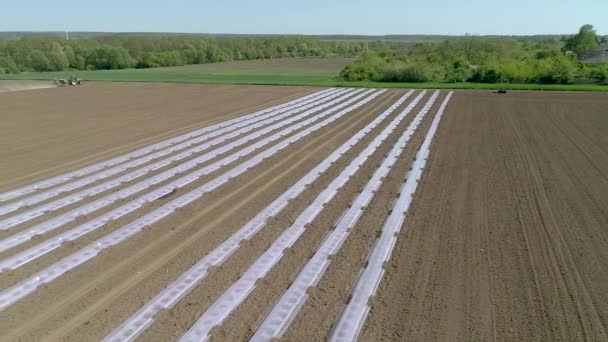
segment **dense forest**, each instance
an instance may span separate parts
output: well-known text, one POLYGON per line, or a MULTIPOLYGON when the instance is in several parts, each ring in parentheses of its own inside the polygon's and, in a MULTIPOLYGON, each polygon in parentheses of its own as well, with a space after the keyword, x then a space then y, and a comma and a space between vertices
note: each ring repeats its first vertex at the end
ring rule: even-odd
POLYGON ((552 39, 538 41, 505 39, 494 37, 463 37, 447 39, 440 43, 420 43, 409 47, 406 52, 401 54, 391 50, 383 51, 368 51, 341 71, 341 78, 352 81, 411 82, 442 82, 519 83, 568 84, 576 82, 606 82, 608 78, 608 64, 580 64, 578 58, 588 53, 600 50, 601 44, 608 43, 607 37, 598 37, 592 25, 584 25, 577 34, 564 37, 559 40, 552 39))
POLYGON ((301 36, 251 37, 201 37, 179 36, 128 36, 109 35, 67 40, 56 37, 23 37, 17 40, 0 40, 0 73, 14 73, 29 71, 93 70, 135 68, 149 68, 165 66, 178 66, 188 64, 199 64, 226 61, 289 57, 358 56, 369 50, 397 49, 389 42, 321 41, 313 38, 301 36))

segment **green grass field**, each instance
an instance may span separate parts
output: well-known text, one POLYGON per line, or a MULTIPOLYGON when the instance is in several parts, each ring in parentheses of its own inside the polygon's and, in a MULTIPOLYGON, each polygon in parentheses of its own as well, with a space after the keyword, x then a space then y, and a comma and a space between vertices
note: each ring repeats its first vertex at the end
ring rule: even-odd
POLYGON ((35 72, 16 74, 0 74, 0 79, 25 80, 50 80, 67 77, 72 74, 89 81, 142 82, 208 83, 215 84, 249 84, 274 85, 340 86, 357 87, 449 89, 498 89, 521 90, 557 90, 580 91, 608 91, 608 85, 586 84, 564 85, 510 84, 454 83, 395 83, 373 82, 349 82, 341 80, 337 76, 340 70, 353 59, 347 58, 300 58, 290 59, 259 60, 208 64, 161 68, 59 72, 35 72))

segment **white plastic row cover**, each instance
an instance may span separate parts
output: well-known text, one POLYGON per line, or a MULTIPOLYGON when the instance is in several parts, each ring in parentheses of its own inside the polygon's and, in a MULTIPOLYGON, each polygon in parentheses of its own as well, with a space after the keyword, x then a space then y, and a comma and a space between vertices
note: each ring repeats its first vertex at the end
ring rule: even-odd
MULTIPOLYGON (((375 137, 371 143, 352 160, 349 164, 313 201, 295 220, 293 224, 282 233, 274 242, 269 249, 258 258, 235 283, 231 285, 197 321, 186 334, 179 341, 195 341, 206 340, 210 331, 224 321, 254 289, 257 281, 265 276, 279 261, 283 256, 285 250, 290 247, 298 240, 305 230, 308 223, 312 222, 323 209, 324 205, 330 201, 338 191, 387 138, 397 125, 400 120, 394 120, 375 137)), ((418 102, 424 96, 424 90, 407 106, 399 116, 401 120, 418 102)))
MULTIPOLYGON (((219 169, 228 164, 295 130, 305 126, 354 101, 358 97, 355 97, 337 105, 321 114, 308 119, 245 148, 208 166, 180 178, 154 191, 148 193, 120 207, 64 233, 0 262, 0 272, 6 269, 14 269, 57 248, 64 242, 73 240, 87 233, 140 207, 196 180, 219 169)), ((48 232, 68 223, 83 215, 90 213, 168 179, 177 174, 183 172, 247 142, 282 126, 292 123, 295 118, 304 118, 308 112, 306 112, 268 127, 262 130, 240 139, 148 179, 142 181, 120 191, 106 196, 30 228, 8 237, 0 241, 0 251, 6 250, 30 240, 34 236, 48 232)), ((310 110, 311 114, 317 110, 310 110)), ((344 99, 350 95, 345 95, 344 99)))
MULTIPOLYGON (((4 215, 26 206, 30 206, 52 198, 66 192, 75 190, 79 188, 120 173, 183 149, 194 146, 176 155, 146 166, 121 177, 108 185, 98 187, 105 190, 131 180, 167 165, 208 149, 247 132, 284 118, 292 114, 308 109, 342 94, 346 90, 333 90, 299 103, 247 119, 202 135, 178 144, 113 167, 87 176, 35 195, 21 199, 12 203, 0 206, 0 215, 4 215), (219 138, 209 141, 211 139, 219 136, 219 138), (206 141, 208 142, 204 144, 199 144, 206 141)), ((88 194, 82 194, 82 197, 92 196, 88 194)))
MULTIPOLYGON (((68 256, 11 287, 0 292, 0 310, 5 309, 36 290, 41 284, 50 282, 70 270, 93 258, 102 250, 110 246, 115 245, 127 239, 153 223, 172 213, 176 209, 189 203, 199 198, 204 194, 225 183, 230 179, 245 172, 286 147, 365 104, 372 100, 385 91, 367 90, 356 97, 363 99, 336 113, 330 117, 295 134, 269 149, 264 151, 205 184, 173 200, 118 229, 106 236, 88 245, 75 253, 68 256)), ((306 120, 301 123, 303 127, 317 120, 323 115, 306 120)), ((276 140, 281 136, 282 131, 265 139, 276 140)), ((258 142, 259 146, 263 146, 262 141, 258 142)), ((330 108, 327 113, 334 111, 330 108)), ((295 129, 289 128, 292 132, 295 129)))
MULTIPOLYGON (((397 142, 381 163, 363 189, 338 221, 335 228, 330 232, 314 255, 307 263, 287 290, 274 305, 271 311, 258 328, 251 340, 255 342, 269 341, 282 335, 304 304, 307 298, 307 289, 316 285, 321 278, 330 263, 330 256, 335 254, 340 248, 350 233, 352 227, 356 225, 363 212, 372 199, 382 183, 384 178, 392 168, 421 122, 439 95, 439 91, 435 91, 409 125, 402 133, 397 142)), ((394 121, 394 125, 388 131, 393 131, 401 119, 394 121)))
MULTIPOLYGON (((282 121, 254 132, 228 144, 215 149, 187 162, 174 167, 151 178, 145 179, 140 182, 120 191, 104 197, 93 203, 97 203, 95 210, 108 205, 122 198, 130 196, 151 186, 171 178, 176 175, 193 168, 220 155, 260 137, 265 134, 311 115, 323 109, 336 105, 336 107, 344 106, 348 102, 338 103, 361 90, 355 91, 308 110, 300 114, 287 118, 291 113, 282 114, 277 118, 266 119, 270 122, 282 121)), ((51 211, 56 210, 79 201, 83 199, 111 189, 127 181, 145 174, 151 170, 145 167, 120 177, 106 182, 96 186, 28 210, 4 220, 0 220, 0 229, 5 230, 17 226, 51 211)), ((159 168, 169 163, 161 161, 159 168)))
POLYGON ((350 301, 343 309, 335 325, 329 340, 338 342, 347 341, 356 341, 370 309, 368 302, 375 292, 384 274, 383 266, 389 259, 397 239, 397 235, 406 219, 406 214, 417 187, 420 176, 425 166, 427 157, 430 152, 430 145, 448 102, 454 92, 450 92, 443 101, 429 129, 412 165, 412 169, 408 175, 401 189, 400 194, 390 214, 383 225, 380 236, 374 244, 368 259, 367 265, 362 271, 353 289, 350 301))
POLYGON ((147 303, 138 311, 103 340, 106 341, 132 341, 153 322, 156 314, 162 309, 170 308, 206 277, 209 267, 220 265, 239 248, 241 242, 249 239, 265 227, 267 220, 277 215, 292 200, 299 196, 304 190, 324 173, 340 158, 383 121, 414 92, 409 91, 365 127, 354 135, 319 164, 242 227, 228 239, 184 273, 178 279, 147 303))
POLYGON ((328 88, 288 102, 267 108, 206 127, 157 143, 139 149, 124 155, 120 156, 60 175, 6 192, 0 193, 0 201, 7 201, 14 198, 28 194, 37 190, 51 187, 74 178, 83 176, 123 162, 169 146, 211 131, 228 126, 241 121, 245 120, 282 108, 300 103, 309 99, 335 90, 334 88, 328 88))

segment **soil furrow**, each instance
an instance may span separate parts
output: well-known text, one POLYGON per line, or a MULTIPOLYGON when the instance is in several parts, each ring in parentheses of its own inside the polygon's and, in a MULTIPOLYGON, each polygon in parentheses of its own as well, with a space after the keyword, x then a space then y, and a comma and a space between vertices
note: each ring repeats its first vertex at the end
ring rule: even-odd
MULTIPOLYGON (((227 170, 224 167, 200 178, 188 185, 184 187, 177 189, 169 195, 149 203, 142 208, 117 219, 112 220, 105 225, 75 240, 67 242, 57 249, 48 253, 46 258, 42 260, 37 259, 15 270, 9 271, 8 276, 13 282, 20 278, 19 274, 30 274, 31 272, 59 260, 59 259, 76 251, 85 245, 81 241, 93 241, 118 227, 122 226, 141 216, 143 210, 149 211, 157 208, 163 205, 167 202, 187 192, 191 189, 207 182, 227 170)), ((103 209, 78 218, 72 223, 66 225, 60 228, 56 234, 54 230, 52 235, 65 232, 96 217, 102 213, 106 213, 121 206, 138 197, 143 194, 139 193, 119 200, 103 209)), ((35 245, 45 240, 48 236, 40 235, 25 245, 20 246, 14 249, 20 251, 30 246, 35 245)), ((249 158, 245 157, 228 165, 228 169, 249 158)), ((156 188, 174 181, 174 179, 169 179, 153 187, 156 188)), ((252 142, 258 141, 278 132, 274 131, 258 139, 252 140, 252 142)), ((5 287, 4 281, 5 277, 1 275, 0 280, 0 284, 5 287)), ((222 157, 235 153, 235 151, 230 151, 223 154, 222 157)), ((74 209, 72 207, 65 210, 74 209)), ((269 148, 272 144, 265 147, 269 148)), ((179 177, 184 176, 181 173, 179 177)), ((4 254, 14 252, 10 251, 4 254)))
MULTIPOLYGON (((119 200, 103 208, 82 216, 78 218, 73 222, 66 224, 47 233, 35 237, 34 240, 20 246, 10 251, 0 253, 3 260, 6 255, 10 255, 30 247, 49 237, 54 236, 111 210, 138 197, 173 181, 178 178, 202 168, 216 161, 233 154, 245 148, 249 145, 262 140, 287 127, 285 126, 271 131, 242 145, 228 151, 206 161, 188 170, 149 187, 146 189, 119 200)), ((144 176, 124 183, 115 189, 111 189, 72 204, 52 212, 45 214, 38 218, 32 220, 7 231, 0 231, 0 237, 5 238, 18 232, 25 231, 52 218, 65 214, 88 203, 99 199, 144 181, 149 178, 156 176, 168 170, 200 156, 199 154, 179 161, 179 164, 175 163, 148 173, 144 176)), ((194 183, 200 183, 209 179, 242 161, 238 160, 201 178, 194 183)), ((219 145, 206 152, 211 152, 233 141, 254 133, 249 131, 247 134, 219 145)), ((184 192, 184 189, 178 189, 169 197, 173 198, 184 192)), ((303 121, 312 115, 293 122, 294 125, 303 121)), ((95 182, 93 185, 97 185, 108 180, 95 182)), ((130 216, 137 215, 138 211, 130 216)), ((155 201, 156 204, 162 201, 155 201)), ((322 111, 313 114, 317 114, 322 111)))
MULTIPOLYGON (((221 325, 212 331, 211 336, 213 340, 242 340, 250 337, 259 323, 263 319, 279 296, 287 287, 307 260, 312 256, 334 224, 356 195, 408 125, 427 100, 431 94, 427 93, 418 104, 379 148, 362 166, 355 174, 338 192, 331 202, 327 204, 317 218, 308 226, 303 234, 293 246, 287 250, 282 258, 266 277, 257 283, 253 291, 221 325)), ((255 248, 262 251, 267 249, 278 235, 271 240, 265 240, 265 245, 255 248)), ((281 232, 287 228, 290 224, 282 226, 281 232)), ((254 244, 257 237, 251 240, 254 244)))
POLYGON ((305 87, 289 87, 221 86, 153 84, 89 83, 81 88, 63 87, 36 92, 36 101, 27 100, 31 95, 26 92, 6 93, 0 94, 6 129, 10 134, 3 135, 0 144, 7 147, 0 156, 4 160, 10 158, 12 162, 11 168, 0 168, 0 190, 5 191, 110 158, 164 139, 266 107, 289 101, 320 89, 305 87), (70 103, 70 110, 65 110, 64 103, 70 103), (79 143, 75 144, 71 141, 77 135, 79 143), (167 109, 166 103, 172 103, 172 109, 167 109), (57 156, 61 156, 61 164, 57 164, 57 156), (131 118, 131 124, 126 125, 127 118, 131 118))
MULTIPOLYGON (((371 309, 359 337, 360 341, 490 341, 608 341, 608 136, 607 93, 509 91, 506 95, 485 91, 455 91, 432 143, 430 156, 378 290, 370 301, 371 309)), ((96 341, 109 334, 181 275, 225 241, 394 102, 406 91, 391 90, 287 147, 276 140, 244 158, 200 178, 13 271, 0 273, 0 288, 6 288, 108 234, 120 241, 74 268, 40 287, 32 281, 34 291, 0 312, 0 340, 96 341), (156 220, 150 214, 265 150, 285 148, 173 213, 121 240, 117 233, 127 232, 126 223, 156 220)), ((86 85, 0 94, 0 110, 3 114, 0 159, 0 192, 113 157, 173 136, 318 91, 314 88, 261 86, 92 83, 86 85)), ((390 209, 417 148, 445 93, 441 94, 398 160, 321 278, 280 340, 322 340, 327 339, 390 209)), ((169 309, 161 310, 139 340, 174 340, 183 335, 266 250, 418 93, 413 95, 343 155, 248 240, 243 240, 237 249, 169 309)), ((210 332, 213 340, 245 340, 251 336, 317 249, 432 92, 428 94, 337 193, 295 243, 230 316, 210 332)), ((173 177, 14 248, 0 253, 2 259, 114 209, 177 178, 173 177)), ((87 203, 140 181, 135 180, 81 201, 87 203)), ((70 205, 30 222, 41 222, 82 204, 70 205)), ((0 234, 0 239, 25 229, 29 224, 0 234)), ((173 166, 165 166, 140 178, 155 176, 173 166)), ((222 156, 245 149, 271 132, 222 156)), ((222 155, 197 166, 210 165, 222 155)))
POLYGON ((400 187, 421 144, 432 120, 445 95, 443 92, 437 99, 412 137, 398 161, 385 178, 381 186, 355 226, 337 254, 331 257, 331 262, 324 275, 316 286, 307 291, 308 299, 294 320, 281 338, 286 341, 302 338, 309 340, 325 340, 329 334, 330 329, 343 305, 349 297, 354 282, 364 264, 371 247, 391 209, 400 187))
MULTIPOLYGON (((302 140, 261 165, 249 171, 242 177, 235 178, 231 182, 192 206, 181 208, 179 217, 169 217, 159 225, 155 225, 135 237, 105 251, 101 255, 44 287, 53 288, 50 292, 70 293, 70 299, 63 300, 63 304, 51 306, 46 317, 33 320, 36 326, 51 316, 51 312, 61 311, 71 318, 70 310, 82 311, 82 302, 86 302, 88 307, 94 303, 95 299, 109 291, 119 296, 120 291, 112 291, 119 283, 126 284, 126 288, 135 293, 136 297, 147 288, 155 286, 154 282, 129 283, 122 279, 126 274, 140 279, 148 274, 133 274, 132 270, 139 265, 145 270, 156 271, 156 277, 164 278, 175 273, 167 273, 161 266, 168 261, 164 258, 156 259, 159 254, 169 259, 176 254, 186 255, 175 260, 180 268, 170 267, 176 270, 182 269, 189 254, 198 254, 201 247, 189 243, 188 238, 199 235, 198 241, 204 241, 205 246, 212 242, 214 246, 220 242, 216 239, 209 239, 208 233, 223 234, 220 223, 233 220, 242 215, 252 215, 259 206, 265 204, 255 196, 248 196, 245 203, 240 202, 243 197, 242 191, 273 191, 278 187, 278 183, 270 187, 277 175, 277 171, 287 169, 288 175, 301 173, 302 163, 295 162, 301 158, 308 164, 319 160, 318 154, 319 150, 329 153, 333 150, 322 142, 333 136, 344 139, 347 135, 337 133, 354 124, 360 126, 365 124, 373 114, 365 111, 381 100, 376 100, 371 103, 322 130, 302 140), (71 284, 72 279, 90 279, 86 284, 81 284, 77 293, 65 292, 61 284, 71 284), (213 223, 212 227, 201 229, 201 224, 211 221, 220 215, 221 220, 213 223), (102 276, 97 271, 101 265, 112 265, 102 276), (186 244, 191 246, 183 252, 180 248, 170 248, 186 244), (183 217, 193 217, 184 223, 183 217), (293 163, 295 167, 285 168, 293 163), (360 116, 365 113, 365 117, 360 116)), ((85 328, 85 334, 95 333, 90 328, 92 323, 81 322, 85 328)), ((51 320, 46 324, 46 329, 62 322, 64 320, 51 320)), ((135 309, 143 302, 130 300, 129 306, 135 309)), ((101 328, 106 329, 105 333, 115 326, 104 324, 101 328)), ((117 319, 117 312, 113 311, 110 319, 117 319)), ((328 139, 334 147, 337 139, 328 139)), ((45 301, 52 301, 56 293, 45 301)), ((44 331, 45 327, 41 327, 36 331, 44 331)), ((31 300, 35 298, 27 298, 23 301, 31 300)), ((22 333, 28 329, 19 329, 22 333)), ((99 305, 100 312, 104 306, 99 305)), ((154 295, 149 293, 148 298, 154 295)))
MULTIPOLYGON (((270 111, 267 107, 267 112, 257 113, 248 113, 242 121, 232 123, 226 127, 219 127, 207 126, 205 132, 194 131, 188 133, 198 135, 185 139, 182 135, 181 140, 164 147, 158 147, 150 152, 137 157, 133 156, 123 162, 107 161, 110 165, 94 171, 82 171, 85 176, 71 177, 69 181, 64 181, 52 186, 43 185, 40 191, 29 192, 23 197, 4 206, 4 213, 21 211, 20 209, 26 207, 31 208, 58 197, 63 197, 67 194, 76 192, 80 189, 91 187, 104 182, 94 180, 102 176, 101 180, 118 178, 124 174, 135 173, 154 168, 158 169, 158 165, 164 165, 172 157, 179 156, 183 159, 169 162, 172 164, 180 162, 187 158, 192 159, 192 154, 197 155, 210 151, 255 131, 313 108, 321 109, 320 105, 329 106, 331 100, 339 98, 345 90, 333 90, 328 93, 319 94, 306 100, 307 103, 299 103, 270 111), (75 185, 83 181, 88 181, 88 185, 75 185), (103 175, 108 171, 114 172, 113 176, 103 175), (257 114, 254 118, 247 117, 251 114, 257 114), (137 161, 138 166, 129 166, 137 161), (200 152, 194 152, 198 149, 205 148, 200 152), (222 139, 227 141, 218 144, 222 139), (14 208, 17 204, 22 208, 14 208), (190 146, 183 146, 190 142, 190 146), (69 190, 70 186, 75 190, 69 190)), ((130 153, 120 156, 126 158, 130 153)), ((148 176, 140 174, 136 177, 148 176)), ((34 183, 28 187, 34 186, 38 183, 34 183)), ((69 172, 66 176, 74 172, 69 172)), ((225 120, 224 124, 228 125, 225 120)), ((150 148, 154 146, 146 146, 150 148)))
POLYGON ((606 260, 600 257, 604 252, 600 246, 607 236, 602 226, 607 217, 600 203, 605 203, 607 190, 603 175, 578 148, 582 147, 592 155, 605 147, 601 137, 592 135, 590 143, 569 131, 567 120, 548 120, 546 116, 571 118, 585 112, 589 120, 605 126, 607 116, 595 111, 603 95, 585 94, 591 100, 588 105, 582 102, 582 94, 511 92, 503 97, 487 92, 456 92, 436 141, 436 148, 429 161, 430 166, 411 209, 413 215, 406 225, 407 233, 400 236, 385 278, 372 302, 372 309, 360 340, 601 340, 606 338, 606 260))

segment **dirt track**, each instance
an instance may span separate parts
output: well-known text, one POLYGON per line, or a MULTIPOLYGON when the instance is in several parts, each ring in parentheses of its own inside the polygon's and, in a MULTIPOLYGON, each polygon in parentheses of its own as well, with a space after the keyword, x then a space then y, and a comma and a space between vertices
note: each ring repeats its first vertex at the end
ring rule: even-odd
MULTIPOLYGON (((377 294, 359 340, 606 340, 608 307, 608 237, 604 227, 608 226, 608 139, 607 94, 512 92, 505 96, 484 92, 455 92, 431 146, 431 157, 377 294)), ((207 255, 404 94, 404 90, 391 90, 286 148, 204 196, 54 280, 0 312, 0 340, 98 340, 107 335, 202 258, 207 255)), ((319 91, 311 88, 126 84, 88 84, 83 87, 28 92, 37 108, 54 107, 57 124, 49 127, 49 141, 71 146, 60 163, 56 162, 61 146, 38 140, 44 121, 32 130, 16 124, 6 143, 26 142, 33 153, 6 154, 10 161, 2 188, 7 190, 120 154, 204 126, 319 91), (99 106, 84 119, 57 109, 65 101, 99 106), (91 126, 97 115, 112 117, 91 126)), ((447 92, 441 92, 401 155, 315 288, 308 289, 309 297, 281 339, 286 340, 323 340, 329 335, 374 242, 431 123, 447 92)), ((170 309, 162 310, 138 340, 173 340, 181 337, 337 176, 420 92, 416 92, 332 165, 249 240, 242 241, 235 253, 210 273, 170 309)), ((292 247, 223 323, 211 331, 212 340, 243 340, 251 337, 281 294, 289 286, 428 99, 430 90, 328 203, 292 247)), ((0 273, 0 289, 7 289, 48 266, 182 196, 242 162, 238 160, 147 204, 18 268, 0 273)), ((110 189, 0 233, 0 241, 86 204, 161 174, 176 165, 170 164, 110 189)), ((140 197, 146 189, 1 253, 0 262, 140 197)), ((19 92, 9 97, 15 120, 34 113, 19 92)), ((274 135, 280 128, 257 137, 245 145, 219 155, 201 165, 203 167, 274 135)), ((32 210, 28 205, 0 219, 32 210)), ((220 148, 238 140, 232 138, 216 146, 220 148)), ((58 196, 69 196, 83 189, 76 189, 58 196)), ((280 140, 262 148, 273 150, 280 140)), ((100 179, 84 189, 104 183, 100 179)), ((165 186, 169 179, 151 187, 165 186)), ((179 161, 192 161, 196 154, 179 161)))
POLYGON ((29 90, 41 89, 48 88, 52 88, 57 87, 50 81, 41 81, 19 80, 0 80, 0 93, 7 92, 11 92, 29 90))

